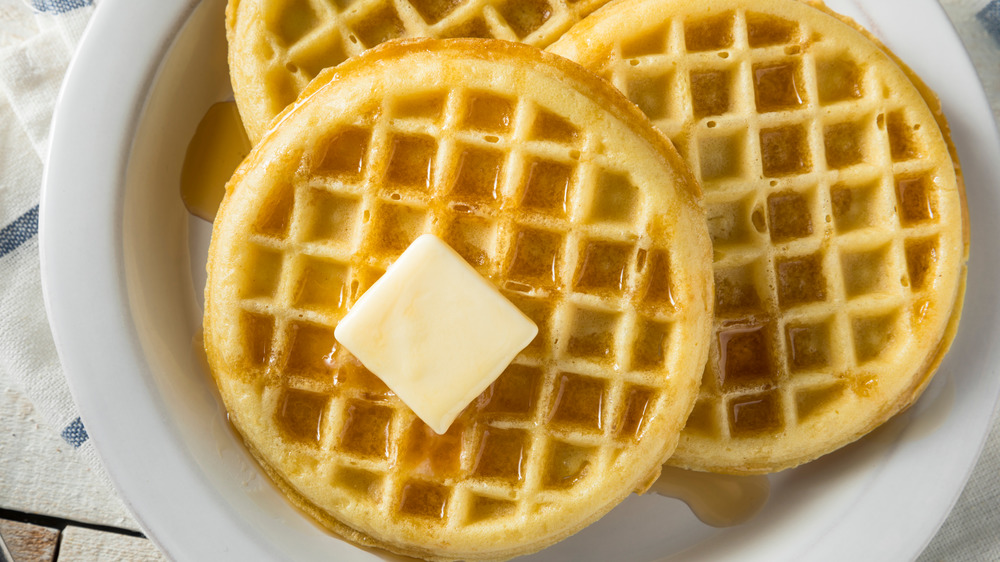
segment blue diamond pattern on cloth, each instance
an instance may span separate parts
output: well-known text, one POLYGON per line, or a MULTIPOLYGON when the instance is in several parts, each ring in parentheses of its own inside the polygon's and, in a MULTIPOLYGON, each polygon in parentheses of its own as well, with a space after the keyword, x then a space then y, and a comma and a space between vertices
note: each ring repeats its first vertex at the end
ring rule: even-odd
POLYGON ((88 6, 93 4, 93 0, 31 0, 31 4, 36 10, 52 14, 57 14, 71 11, 83 7, 88 6))
POLYGON ((977 14, 977 17, 987 30, 998 43, 1000 43, 1000 0, 993 0, 977 14))
POLYGON ((11 252, 38 233, 38 214, 39 208, 36 204, 36 206, 0 230, 0 258, 11 252))
POLYGON ((61 435, 63 439, 75 448, 79 447, 88 440, 89 436, 79 416, 62 430, 61 435))

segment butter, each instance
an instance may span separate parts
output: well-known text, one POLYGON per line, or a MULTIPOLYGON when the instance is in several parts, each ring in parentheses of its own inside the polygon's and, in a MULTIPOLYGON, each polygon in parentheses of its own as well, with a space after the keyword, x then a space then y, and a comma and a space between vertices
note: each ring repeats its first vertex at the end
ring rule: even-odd
POLYGON ((499 292, 495 286, 481 276, 454 250, 434 235, 426 234, 416 239, 387 271, 355 304, 335 329, 335 338, 378 377, 422 420, 438 434, 444 434, 465 407, 488 387, 536 336, 538 327, 499 292))

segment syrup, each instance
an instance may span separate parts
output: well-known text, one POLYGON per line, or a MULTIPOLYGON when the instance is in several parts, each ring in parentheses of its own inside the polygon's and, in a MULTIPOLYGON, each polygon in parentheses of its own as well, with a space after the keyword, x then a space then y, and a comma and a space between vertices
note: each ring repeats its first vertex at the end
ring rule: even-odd
POLYGON ((676 498, 686 503, 694 514, 705 524, 715 527, 730 527, 746 522, 762 509, 769 496, 769 481, 766 476, 735 476, 696 472, 669 467, 664 467, 660 476, 653 484, 650 489, 656 493, 667 497, 676 498))
POLYGON ((396 186, 408 187, 422 191, 429 191, 432 185, 433 171, 433 164, 437 147, 436 139, 425 135, 396 135, 390 143, 388 168, 386 172, 386 183, 396 186))
POLYGON ((460 461, 464 425, 459 421, 453 424, 445 434, 439 435, 418 419, 413 421, 407 432, 406 440, 401 452, 402 465, 412 473, 422 476, 440 479, 450 478, 458 476, 461 470, 460 461))
POLYGON ((726 323, 718 329, 719 358, 718 362, 719 384, 726 391, 738 388, 753 387, 770 381, 774 374, 771 364, 766 325, 758 324, 726 323))
POLYGON ((527 455, 528 434, 524 430, 516 429, 503 429, 492 427, 486 427, 483 431, 476 453, 472 470, 473 474, 481 477, 502 479, 511 482, 519 482, 524 480, 527 455))
POLYGON ((499 133, 505 133, 510 129, 514 107, 512 101, 485 93, 477 93, 470 96, 468 100, 468 108, 463 120, 463 125, 473 129, 499 133))
POLYGON ((638 387, 633 387, 628 391, 625 409, 618 427, 618 435, 621 437, 630 437, 637 440, 641 437, 647 411, 649 408, 649 404, 655 396, 650 389, 638 387))
POLYGON ((225 193, 225 185, 239 164, 249 153, 252 147, 242 123, 234 101, 216 103, 210 107, 197 127, 187 149, 180 179, 182 200, 190 213, 212 223, 225 193))

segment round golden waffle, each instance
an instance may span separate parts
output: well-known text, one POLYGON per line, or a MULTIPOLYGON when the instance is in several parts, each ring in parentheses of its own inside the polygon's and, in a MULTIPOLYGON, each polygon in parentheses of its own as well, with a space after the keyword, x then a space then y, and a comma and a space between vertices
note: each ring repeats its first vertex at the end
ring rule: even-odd
POLYGON ((548 46, 573 24, 609 0, 401 0, 229 0, 227 11, 227 31, 231 77, 236 100, 251 141, 258 141, 275 116, 289 104, 322 69, 336 65, 351 57, 390 39, 415 37, 448 38, 462 37, 492 38, 521 42, 539 47, 548 46))
POLYGON ((795 466, 855 440, 913 402, 926 385, 954 336, 964 291, 967 233, 963 187, 946 137, 928 104, 937 105, 882 48, 848 23, 817 7, 792 0, 629 0, 610 5, 581 22, 550 48, 609 79, 647 114, 673 141, 702 183, 715 255, 715 334, 698 401, 671 464, 686 468, 733 473, 764 473, 795 466))
POLYGON ((544 547, 594 521, 630 493, 647 487, 673 449, 698 392, 711 330, 711 246, 697 184, 667 140, 616 90, 572 63, 527 46, 497 40, 422 40, 390 42, 323 74, 281 117, 234 175, 214 226, 206 288, 205 341, 210 364, 232 421, 261 465, 296 503, 328 527, 357 542, 434 559, 507 558, 544 547), (439 437, 333 339, 336 323, 416 236, 429 231, 447 242, 537 324, 540 333, 507 370, 439 437))

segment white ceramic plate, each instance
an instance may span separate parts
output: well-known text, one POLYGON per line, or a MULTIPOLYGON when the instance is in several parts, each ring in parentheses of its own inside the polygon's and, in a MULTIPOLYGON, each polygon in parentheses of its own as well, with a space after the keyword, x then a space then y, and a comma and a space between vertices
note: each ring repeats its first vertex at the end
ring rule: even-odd
MULTIPOLYGON (((185 149, 201 116, 212 103, 229 98, 223 23, 224 0, 136 2, 132 0, 102 0, 65 82, 56 112, 41 211, 42 271, 47 307, 62 362, 88 431, 122 496, 149 535, 170 557, 182 560, 368 560, 381 555, 355 548, 325 533, 289 506, 263 477, 230 430, 197 350, 209 225, 188 215, 179 198, 178 181, 185 149)), ((973 240, 966 309, 960 332, 936 379, 916 406, 861 441, 811 464, 771 477, 771 500, 753 520, 736 528, 716 529, 701 524, 679 501, 654 496, 632 497, 585 531, 532 557, 541 560, 675 559, 750 560, 906 559, 915 557, 929 541, 958 496, 982 446, 1000 388, 1000 346, 1000 308, 994 292, 1000 263, 992 244, 1000 238, 1000 145, 988 105, 973 69, 949 21, 934 0, 834 0, 831 6, 863 23, 908 62, 942 96, 966 175, 973 240)))

